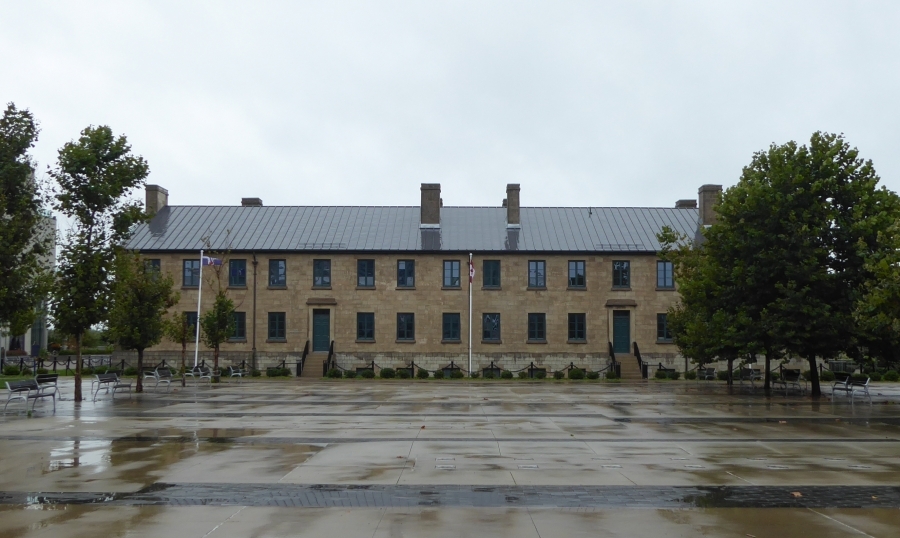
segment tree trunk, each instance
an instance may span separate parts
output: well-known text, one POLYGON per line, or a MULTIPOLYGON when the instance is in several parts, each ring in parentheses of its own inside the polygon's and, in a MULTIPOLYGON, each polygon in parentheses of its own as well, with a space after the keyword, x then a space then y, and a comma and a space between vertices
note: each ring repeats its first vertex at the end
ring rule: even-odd
POLYGON ((727 385, 732 387, 733 383, 733 363, 734 359, 728 359, 727 362, 728 373, 727 378, 727 385))
POLYGON ((764 385, 764 389, 767 393, 770 391, 771 369, 771 361, 769 353, 766 353, 765 358, 765 372, 764 385))
POLYGON ((810 393, 813 398, 817 398, 821 396, 821 390, 819 377, 819 373, 817 368, 815 356, 811 358, 807 358, 808 362, 810 366, 810 375, 811 393, 810 393))
POLYGON ((137 349, 137 371, 138 373, 136 385, 136 393, 143 393, 143 385, 142 381, 143 377, 143 349, 137 349))
POLYGON ((183 342, 181 358, 181 386, 184 387, 186 386, 186 342, 183 342))
POLYGON ((82 365, 81 367, 82 359, 81 348, 82 334, 78 334, 76 337, 76 356, 75 375, 74 382, 75 380, 74 400, 79 403, 82 399, 82 386, 81 379, 82 365))

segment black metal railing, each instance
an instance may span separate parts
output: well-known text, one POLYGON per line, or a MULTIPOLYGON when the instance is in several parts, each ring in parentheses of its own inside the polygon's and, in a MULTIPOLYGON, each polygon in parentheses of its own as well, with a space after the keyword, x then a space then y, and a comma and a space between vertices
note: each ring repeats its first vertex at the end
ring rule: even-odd
POLYGON ((305 365, 305 362, 309 352, 310 342, 311 341, 307 340, 304 347, 300 360, 296 364, 296 376, 301 377, 303 369, 305 365))
POLYGON ((648 364, 643 361, 639 347, 637 342, 633 342, 633 350, 643 379, 648 379, 649 375, 648 368, 648 364))
POLYGON ((334 339, 330 343, 329 349, 327 357, 323 362, 323 377, 327 376, 329 370, 335 367, 334 354, 334 339))

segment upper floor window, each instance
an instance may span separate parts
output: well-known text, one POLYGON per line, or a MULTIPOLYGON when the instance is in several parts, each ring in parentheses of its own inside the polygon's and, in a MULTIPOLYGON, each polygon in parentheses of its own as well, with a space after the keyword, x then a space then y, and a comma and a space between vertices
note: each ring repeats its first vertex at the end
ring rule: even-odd
POLYGON ((613 261, 613 287, 620 288, 630 288, 630 261, 613 261))
POLYGON ((233 330, 229 339, 234 340, 246 340, 246 312, 232 312, 233 320, 233 330))
POLYGON ((583 288, 586 286, 585 271, 585 261, 568 261, 568 287, 573 288, 583 288))
POLYGON ((445 260, 443 263, 443 287, 450 288, 456 288, 460 287, 460 261, 456 260, 445 260))
POLYGON ((528 287, 535 288, 542 288, 546 287, 546 272, 545 268, 546 266, 545 261, 537 261, 533 260, 528 262, 528 287))
POLYGON ((668 261, 657 261, 657 288, 674 288, 673 263, 668 261))
POLYGON ((413 313, 397 313, 397 340, 411 341, 415 339, 415 327, 414 319, 415 317, 413 313))
POLYGON ((161 269, 161 259, 145 259, 145 265, 148 270, 154 271, 158 273, 161 269))
POLYGON ((528 313, 528 341, 537 341, 541 342, 546 340, 546 315, 543 313, 528 313))
POLYGON ((483 316, 483 334, 482 339, 485 341, 500 341, 501 337, 500 313, 485 313, 483 316))
POLYGON ((269 287, 286 287, 286 260, 282 259, 273 259, 269 261, 269 287))
POLYGON ((373 341, 375 338, 375 332, 374 313, 357 313, 357 340, 364 341, 373 341))
POLYGON ((358 260, 357 264, 358 282, 358 287, 375 287, 375 260, 358 260))
POLYGON ((183 287, 199 287, 200 283, 200 259, 192 259, 190 260, 183 260, 183 287))
POLYGON ((314 279, 313 284, 314 287, 331 287, 331 260, 320 260, 313 260, 313 275, 314 279))
POLYGON ((186 328, 189 328, 191 333, 188 338, 188 340, 193 340, 195 337, 195 333, 197 325, 198 316, 196 311, 188 311, 183 313, 183 320, 186 328))
POLYGON ((487 288, 492 287, 501 287, 500 260, 485 260, 483 263, 483 287, 487 288))
POLYGON ((670 342, 674 339, 673 338, 669 329, 667 319, 667 314, 662 313, 657 315, 657 341, 670 342))
POLYGON ((246 287, 246 260, 240 259, 242 260, 229 260, 229 287, 246 287))
POLYGON ((415 264, 414 260, 399 260, 397 267, 397 287, 415 287, 415 264))

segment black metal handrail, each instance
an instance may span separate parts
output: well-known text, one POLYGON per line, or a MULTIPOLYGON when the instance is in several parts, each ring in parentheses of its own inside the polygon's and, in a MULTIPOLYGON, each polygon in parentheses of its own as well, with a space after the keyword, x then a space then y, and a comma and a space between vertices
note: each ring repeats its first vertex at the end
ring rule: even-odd
POLYGON ((633 346, 634 354, 637 360, 640 371, 643 379, 647 379, 649 376, 648 368, 648 364, 643 361, 642 358, 639 347, 637 342, 633 342, 633 346))
POLYGON ((327 376, 328 371, 335 367, 334 360, 334 339, 330 343, 328 354, 326 358, 323 363, 323 377, 327 376))
POLYGON ((305 365, 305 361, 308 354, 311 341, 307 340, 304 347, 301 357, 296 366, 296 376, 299 377, 302 375, 302 372, 305 365))

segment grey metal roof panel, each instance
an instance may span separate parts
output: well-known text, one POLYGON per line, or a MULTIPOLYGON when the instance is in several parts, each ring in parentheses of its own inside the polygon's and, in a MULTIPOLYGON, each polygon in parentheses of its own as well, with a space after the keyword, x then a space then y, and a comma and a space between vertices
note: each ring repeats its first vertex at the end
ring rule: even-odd
POLYGON ((138 226, 125 246, 131 249, 161 251, 194 251, 211 246, 214 250, 263 251, 417 251, 428 250, 485 252, 489 251, 652 252, 661 249, 656 235, 665 225, 691 238, 696 233, 699 214, 696 208, 610 208, 524 207, 520 210, 521 228, 507 230, 505 207, 441 207, 441 227, 425 233, 419 226, 420 207, 310 207, 276 206, 261 207, 209 206, 169 206, 162 209, 150 223, 138 226))

